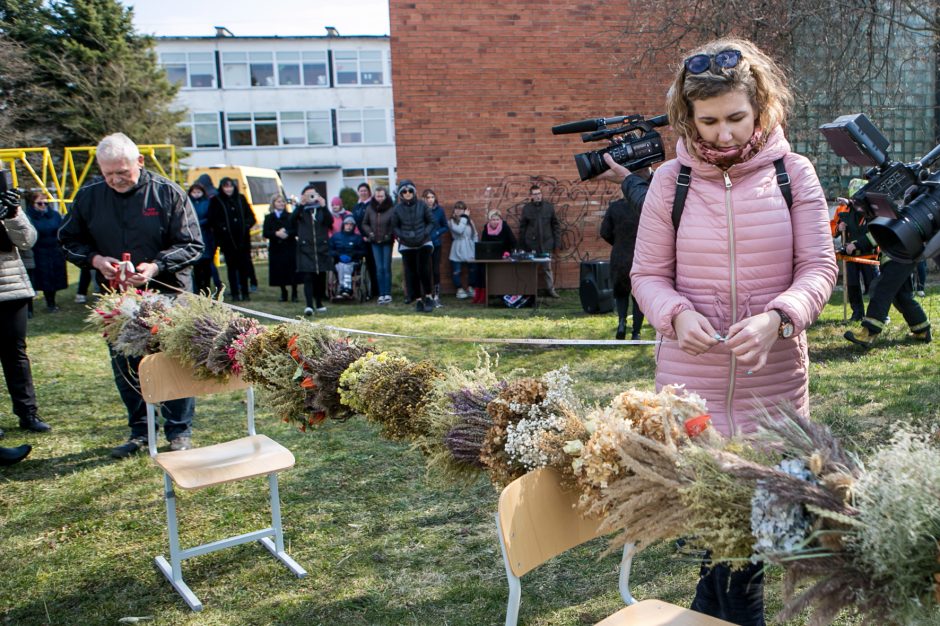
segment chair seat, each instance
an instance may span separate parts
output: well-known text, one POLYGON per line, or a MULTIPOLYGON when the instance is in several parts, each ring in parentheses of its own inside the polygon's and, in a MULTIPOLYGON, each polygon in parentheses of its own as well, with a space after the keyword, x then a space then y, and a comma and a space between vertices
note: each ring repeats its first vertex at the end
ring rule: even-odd
POLYGON ((296 461, 293 454, 286 448, 264 435, 254 435, 222 443, 183 451, 159 453, 154 458, 155 463, 164 469, 175 483, 185 489, 197 489, 251 477, 265 475, 292 467, 296 461))
POLYGON ((729 622, 658 600, 650 599, 626 607, 597 623, 596 626, 732 626, 729 622))

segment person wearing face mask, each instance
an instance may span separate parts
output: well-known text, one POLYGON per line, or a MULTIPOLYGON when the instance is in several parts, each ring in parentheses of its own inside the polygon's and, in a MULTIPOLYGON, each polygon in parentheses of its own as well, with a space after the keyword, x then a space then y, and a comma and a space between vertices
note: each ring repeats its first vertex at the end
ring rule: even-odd
MULTIPOLYGON (((793 99, 779 66, 752 43, 736 39, 722 39, 705 44, 683 59, 667 96, 668 117, 679 138, 674 160, 664 163, 654 174, 643 203, 631 276, 634 297, 662 340, 657 353, 656 388, 677 383, 705 398, 713 426, 726 437, 755 431, 755 398, 768 409, 786 403, 803 415, 809 414, 808 355, 805 329, 814 322, 829 299, 837 276, 825 196, 809 160, 791 151, 782 127, 793 99)), ((705 560, 692 609, 745 626, 764 625, 762 568, 750 565, 739 571, 705 560)), ((611 171, 602 178, 638 184, 636 176, 607 158, 611 171)))
POLYGON ((257 221, 250 205, 244 195, 239 192, 233 179, 226 177, 219 182, 219 193, 211 199, 209 206, 209 222, 215 236, 216 243, 224 254, 229 282, 229 289, 234 301, 250 301, 249 282, 253 272, 251 266, 251 229, 257 221))
POLYGON ((432 312, 434 308, 432 285, 431 260, 433 249, 431 234, 435 225, 430 209, 423 201, 417 198, 416 190, 412 181, 405 179, 398 186, 398 201, 393 208, 392 228, 398 243, 406 275, 406 283, 412 291, 418 312, 432 312))
POLYGON ((279 302, 287 302, 288 298, 287 286, 291 287, 291 302, 298 302, 298 283, 296 272, 296 237, 291 231, 291 216, 284 196, 278 193, 271 197, 269 204, 269 212, 264 221, 262 229, 262 235, 268 242, 269 285, 273 287, 279 287, 281 292, 279 302))

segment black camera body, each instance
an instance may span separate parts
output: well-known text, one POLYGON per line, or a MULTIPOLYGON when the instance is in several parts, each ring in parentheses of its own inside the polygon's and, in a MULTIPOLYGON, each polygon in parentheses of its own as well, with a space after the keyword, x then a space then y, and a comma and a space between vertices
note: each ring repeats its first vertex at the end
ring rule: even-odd
POLYGON ((869 231, 882 250, 890 257, 898 261, 911 263, 940 253, 940 172, 931 173, 928 168, 940 155, 940 144, 918 161, 907 164, 891 160, 887 151, 889 142, 872 124, 863 113, 842 116, 820 128, 832 150, 852 164, 871 167, 864 176, 869 182, 849 199, 854 208, 861 209, 869 222, 869 231))
POLYGON ((552 127, 552 134, 583 133, 581 137, 583 142, 607 140, 611 143, 607 148, 576 154, 574 158, 582 181, 591 179, 608 170, 608 166, 602 156, 609 153, 615 162, 631 170, 641 169, 665 160, 665 152, 661 136, 654 128, 667 125, 669 120, 665 114, 646 120, 641 114, 608 118, 600 118, 562 124, 552 127), (622 124, 613 128, 607 128, 611 124, 622 124))

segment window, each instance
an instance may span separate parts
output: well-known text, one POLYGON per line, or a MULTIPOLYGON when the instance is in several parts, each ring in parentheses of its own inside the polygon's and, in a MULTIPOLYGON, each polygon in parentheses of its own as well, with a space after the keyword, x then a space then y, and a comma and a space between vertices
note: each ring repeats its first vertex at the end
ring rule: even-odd
POLYGON ((278 85, 283 86, 297 86, 301 84, 300 53, 296 52, 277 52, 278 85))
POLYGON ((382 144, 388 142, 387 123, 387 114, 385 109, 341 109, 337 111, 339 139, 339 144, 382 144))
POLYGON ((332 132, 330 111, 308 111, 306 112, 280 112, 280 127, 281 145, 332 145, 332 132))
POLYGON ((328 86, 327 73, 327 63, 326 52, 304 51, 302 55, 303 81, 305 86, 328 86))
POLYGON ((229 143, 232 147, 245 146, 278 146, 277 114, 273 112, 264 112, 262 113, 228 113, 226 117, 229 137, 229 143))
POLYGON ((186 129, 188 140, 186 147, 193 148, 221 148, 221 134, 218 114, 213 112, 206 113, 191 113, 188 120, 182 123, 181 127, 186 129))
POLYGON ((229 145, 233 147, 253 145, 252 128, 252 115, 249 113, 231 113, 226 115, 229 138, 229 145))
POLYGON ((245 87, 249 86, 248 62, 248 57, 247 53, 241 52, 227 52, 222 55, 223 86, 227 88, 240 87, 245 87))
POLYGON ((160 55, 160 61, 167 73, 169 80, 178 84, 182 87, 199 88, 216 88, 216 70, 213 55, 210 51, 201 53, 164 53, 160 55))
POLYGON ((274 194, 283 193, 283 191, 279 186, 276 179, 267 177, 262 177, 246 175, 247 182, 252 202, 256 204, 262 204, 267 203, 274 194))
POLYGON ((382 186, 388 189, 390 181, 389 174, 389 168, 364 168, 360 169, 342 169, 343 181, 343 186, 355 189, 363 182, 367 182, 373 190, 378 186, 382 186))
POLYGON ((267 52, 251 52, 249 55, 249 65, 251 82, 251 86, 256 87, 266 87, 275 86, 273 58, 273 53, 267 52))
POLYGON ((336 72, 336 85, 385 85, 382 53, 378 51, 355 51, 339 50, 334 53, 336 72))

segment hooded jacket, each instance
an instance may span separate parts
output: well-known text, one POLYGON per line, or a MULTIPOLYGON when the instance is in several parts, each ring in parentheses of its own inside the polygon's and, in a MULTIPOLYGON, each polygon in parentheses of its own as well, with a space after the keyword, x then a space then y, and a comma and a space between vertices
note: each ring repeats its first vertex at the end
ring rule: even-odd
POLYGON ((389 244, 393 241, 392 220, 394 214, 393 205, 390 198, 386 197, 384 201, 380 204, 374 197, 365 213, 362 225, 362 231, 364 235, 368 237, 371 243, 380 244, 389 244))
POLYGON ((251 229, 256 224, 257 220, 251 207, 244 195, 238 192, 237 186, 231 196, 227 196, 221 189, 226 182, 234 182, 229 179, 222 179, 219 186, 220 190, 209 202, 209 220, 217 245, 227 257, 250 251, 251 247, 251 229))
POLYGON ((634 296, 661 339, 667 339, 656 347, 656 387, 679 382, 705 399, 714 427, 725 435, 751 432, 757 427, 753 417, 756 406, 772 407, 787 402, 808 416, 808 354, 805 328, 815 321, 831 295, 837 274, 828 222, 828 203, 809 160, 792 152, 779 126, 770 134, 764 148, 750 160, 733 166, 726 172, 691 155, 680 139, 676 159, 665 163, 655 174, 642 209, 631 277, 634 296), (749 376, 724 343, 719 343, 700 356, 690 356, 679 348, 672 322, 684 310, 694 310, 706 317, 718 333, 726 337, 729 327, 741 319, 774 309, 783 310, 796 326, 792 338, 775 340, 763 368, 749 376), (680 164, 692 167, 692 180, 678 232, 670 219, 680 164), (793 205, 790 211, 778 186, 773 161, 783 156, 793 192, 793 205))
POLYGON ((398 201, 393 208, 392 229, 401 246, 408 248, 417 248, 431 243, 431 234, 435 227, 434 220, 431 211, 425 203, 413 194, 411 200, 406 202, 401 199, 401 189, 407 186, 415 187, 410 180, 403 180, 399 186, 398 201))
POLYGON ((16 214, 0 221, 0 228, 4 230, 12 245, 9 250, 0 249, 0 302, 31 298, 35 295, 25 268, 21 259, 21 253, 32 248, 37 238, 37 233, 24 211, 18 210, 16 214))

